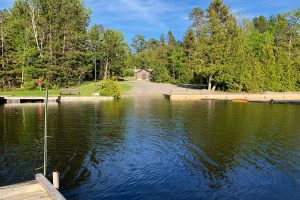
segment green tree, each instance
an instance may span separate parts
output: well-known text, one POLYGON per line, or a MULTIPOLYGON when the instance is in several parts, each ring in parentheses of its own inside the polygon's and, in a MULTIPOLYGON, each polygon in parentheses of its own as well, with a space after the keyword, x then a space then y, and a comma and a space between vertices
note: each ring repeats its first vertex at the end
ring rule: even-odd
POLYGON ((205 23, 205 13, 201 8, 197 7, 193 9, 189 14, 189 18, 192 22, 192 24, 191 26, 195 31, 197 37, 200 37, 200 35, 203 29, 203 27, 205 23))
POLYGON ((263 16, 258 16, 260 17, 254 17, 253 21, 254 25, 255 28, 261 33, 263 33, 267 31, 268 29, 268 23, 267 19, 263 16))
POLYGON ((157 40, 153 38, 149 40, 145 43, 147 44, 145 45, 147 50, 155 50, 156 49, 160 46, 160 42, 157 40))
POLYGON ((160 40, 160 44, 158 48, 148 52, 148 56, 150 57, 149 61, 151 62, 147 65, 149 65, 153 71, 152 74, 152 81, 157 82, 169 82, 171 79, 168 69, 168 50, 166 44, 164 35, 161 35, 160 40))
POLYGON ((169 30, 167 37, 168 46, 169 48, 173 48, 177 46, 178 45, 176 40, 172 32, 170 31, 169 30))
POLYGON ((146 41, 144 36, 140 35, 136 35, 136 38, 133 38, 132 41, 131 46, 133 50, 135 53, 139 53, 145 51, 146 49, 146 41))
POLYGON ((188 67, 187 61, 187 57, 185 53, 184 48, 180 46, 176 46, 169 51, 168 58, 168 62, 172 69, 173 79, 174 82, 177 83, 190 83, 193 77, 193 73, 188 67))
POLYGON ((128 48, 126 42, 125 42, 123 34, 120 32, 109 29, 105 31, 103 41, 100 46, 100 53, 102 61, 102 63, 105 63, 104 74, 104 79, 107 79, 109 75, 117 75, 121 74, 121 68, 125 61, 127 50, 128 48))
MULTIPOLYGON (((100 59, 99 51, 101 50, 100 47, 101 43, 104 39, 104 27, 101 25, 94 24, 90 29, 88 34, 89 40, 89 45, 90 49, 93 53, 93 57, 94 71, 95 84, 96 84, 97 76, 97 60, 101 60, 100 59)), ((100 73, 100 70, 99 71, 100 73)))
POLYGON ((183 45, 185 53, 187 57, 187 62, 188 66, 193 73, 197 72, 195 71, 197 70, 192 67, 192 58, 196 48, 196 40, 194 32, 191 28, 189 28, 184 37, 183 41, 183 45))
POLYGON ((7 39, 8 35, 8 30, 9 12, 6 10, 0 10, 0 31, 1 49, 1 59, 0 63, 1 69, 0 71, 1 75, 1 86, 5 85, 6 71, 7 71, 6 66, 6 52, 8 48, 7 47, 8 43, 7 39))
POLYGON ((86 59, 86 49, 87 42, 86 33, 90 12, 80 0, 63 1, 55 0, 16 0, 13 5, 11 11, 14 23, 13 29, 18 33, 13 39, 15 42, 14 51, 18 52, 18 57, 22 57, 24 61, 17 64, 19 69, 20 65, 26 65, 22 71, 30 78, 42 78, 46 79, 48 83, 52 85, 70 84, 81 81, 87 71, 84 62, 86 59))
POLYGON ((212 87, 213 81, 216 84, 221 84, 225 81, 222 79, 227 71, 228 63, 225 63, 230 55, 232 40, 236 35, 236 21, 234 17, 230 12, 229 8, 225 5, 223 5, 223 0, 213 0, 207 10, 207 14, 205 15, 200 15, 198 20, 205 23, 200 23, 201 27, 198 28, 201 36, 198 40, 197 48, 195 58, 196 65, 198 65, 199 73, 207 79, 208 86, 208 90, 214 89, 216 85, 212 87), (202 20, 200 17, 202 16, 202 20))

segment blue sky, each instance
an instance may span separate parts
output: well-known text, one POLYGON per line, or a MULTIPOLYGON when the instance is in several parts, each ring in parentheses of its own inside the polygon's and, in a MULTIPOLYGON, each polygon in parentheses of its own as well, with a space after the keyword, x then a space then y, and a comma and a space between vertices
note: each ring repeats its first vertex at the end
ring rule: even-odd
MULTIPOLYGON (((137 34, 143 35, 147 38, 159 38, 160 34, 164 33, 165 35, 171 29, 177 39, 181 39, 183 35, 190 23, 188 19, 188 14, 192 8, 199 6, 203 9, 207 8, 209 4, 210 0, 85 0, 87 6, 93 10, 93 13, 91 19, 91 24, 97 23, 102 24, 107 27, 123 31, 128 41, 137 34)), ((246 17, 251 18, 255 16, 262 15, 268 16, 275 14, 292 10, 300 7, 300 0, 224 0, 225 3, 230 6, 233 13, 240 18, 246 17)), ((0 8, 9 8, 14 0, 0 0, 0 8)))

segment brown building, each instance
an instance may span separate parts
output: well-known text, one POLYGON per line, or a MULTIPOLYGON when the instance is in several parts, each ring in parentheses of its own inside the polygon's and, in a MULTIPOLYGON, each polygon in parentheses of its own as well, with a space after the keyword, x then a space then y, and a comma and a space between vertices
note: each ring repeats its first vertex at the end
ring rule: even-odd
POLYGON ((136 80, 150 80, 151 78, 152 70, 150 69, 135 69, 134 72, 134 77, 138 79, 136 80))

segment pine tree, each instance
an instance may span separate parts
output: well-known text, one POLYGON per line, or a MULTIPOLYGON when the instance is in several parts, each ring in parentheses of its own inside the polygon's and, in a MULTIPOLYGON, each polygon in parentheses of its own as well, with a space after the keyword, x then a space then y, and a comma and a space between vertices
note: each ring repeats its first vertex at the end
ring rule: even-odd
POLYGON ((214 89, 216 85, 212 88, 213 80, 216 84, 220 84, 225 80, 221 80, 226 72, 227 63, 226 62, 230 53, 230 49, 227 45, 233 42, 231 41, 235 36, 235 30, 236 22, 233 16, 230 12, 228 7, 224 5, 222 0, 213 0, 207 10, 206 19, 200 19, 199 21, 205 22, 202 26, 198 28, 200 32, 202 32, 201 36, 198 40, 197 48, 196 53, 196 58, 195 62, 199 63, 200 67, 200 72, 207 80, 208 86, 208 90, 214 89))
POLYGON ((166 43, 164 34, 163 33, 160 37, 160 45, 162 46, 166 46, 166 43))
POLYGON ((263 33, 267 31, 268 29, 268 23, 267 19, 263 16, 258 16, 260 17, 256 17, 253 19, 254 27, 261 33, 263 33))
POLYGON ((167 38, 168 48, 173 48, 177 46, 177 42, 172 32, 170 30, 167 35, 167 38))
POLYGON ((136 35, 136 37, 132 39, 132 43, 131 44, 132 48, 135 53, 139 53, 145 51, 146 49, 146 44, 145 37, 141 35, 136 35))
POLYGON ((205 23, 205 12, 198 7, 195 8, 191 11, 189 15, 189 19, 192 21, 192 25, 191 26, 195 31, 197 37, 201 37, 200 36, 203 30, 203 27, 205 23))
POLYGON ((189 28, 184 37, 183 41, 183 45, 184 49, 187 59, 187 64, 190 70, 192 70, 192 73, 195 73, 196 71, 196 70, 192 65, 192 58, 196 48, 196 41, 194 31, 190 28, 189 28))

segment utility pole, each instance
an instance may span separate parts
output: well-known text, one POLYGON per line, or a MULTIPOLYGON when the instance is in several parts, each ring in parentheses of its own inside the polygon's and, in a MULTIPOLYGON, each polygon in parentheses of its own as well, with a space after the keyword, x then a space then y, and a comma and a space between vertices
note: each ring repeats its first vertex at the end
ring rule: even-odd
MULTIPOLYGON (((96 43, 93 50, 94 50, 94 93, 98 92, 97 91, 97 57, 96 52, 97 54, 96 49, 96 43)), ((104 39, 100 39, 102 40, 99 40, 99 44, 104 41, 104 39)))
POLYGON ((95 78, 94 83, 95 81, 94 86, 94 93, 96 93, 96 88, 97 74, 97 66, 96 51, 96 47, 94 47, 94 77, 95 75, 94 80, 95 78))
POLYGON ((45 114, 44 129, 44 176, 46 176, 47 168, 47 137, 48 139, 47 132, 47 128, 48 112, 48 88, 46 91, 45 107, 45 114))

